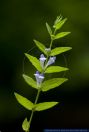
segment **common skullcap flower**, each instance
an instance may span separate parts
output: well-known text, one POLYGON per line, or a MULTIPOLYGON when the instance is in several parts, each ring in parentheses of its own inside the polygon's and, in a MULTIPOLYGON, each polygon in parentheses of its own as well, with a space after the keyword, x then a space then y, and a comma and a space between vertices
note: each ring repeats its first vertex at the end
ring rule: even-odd
POLYGON ((42 54, 41 53, 39 60, 40 60, 40 64, 42 68, 44 68, 44 64, 46 59, 44 55, 42 54))
POLYGON ((46 65, 46 67, 54 63, 55 63, 56 57, 54 56, 55 57, 50 57, 46 65))
POLYGON ((44 75, 39 73, 37 70, 35 74, 34 74, 37 82, 37 86, 39 86, 42 82, 44 78, 44 75))

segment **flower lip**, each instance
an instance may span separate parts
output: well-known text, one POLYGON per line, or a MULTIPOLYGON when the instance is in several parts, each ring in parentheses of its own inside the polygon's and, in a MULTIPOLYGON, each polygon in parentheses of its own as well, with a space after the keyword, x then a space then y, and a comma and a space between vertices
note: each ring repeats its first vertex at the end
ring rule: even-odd
POLYGON ((35 74, 33 75, 38 76, 39 76, 39 72, 37 70, 35 74))
POLYGON ((39 61, 45 61, 46 59, 44 55, 42 54, 41 54, 39 59, 41 60, 39 61))

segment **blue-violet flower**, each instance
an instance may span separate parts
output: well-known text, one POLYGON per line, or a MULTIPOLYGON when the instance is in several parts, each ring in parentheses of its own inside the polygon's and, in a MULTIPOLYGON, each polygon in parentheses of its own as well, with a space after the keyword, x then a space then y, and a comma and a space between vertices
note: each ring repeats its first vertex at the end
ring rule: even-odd
POLYGON ((37 70, 35 74, 34 74, 37 82, 37 86, 40 86, 44 78, 44 75, 39 73, 37 70))
POLYGON ((50 57, 46 65, 46 67, 54 63, 55 63, 56 57, 54 56, 55 57, 50 57))

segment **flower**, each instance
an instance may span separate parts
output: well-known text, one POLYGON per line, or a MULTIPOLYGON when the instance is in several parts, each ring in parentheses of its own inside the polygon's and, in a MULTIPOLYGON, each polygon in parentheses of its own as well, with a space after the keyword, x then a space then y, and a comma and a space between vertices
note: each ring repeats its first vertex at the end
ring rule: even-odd
POLYGON ((41 54, 39 59, 40 61, 41 67, 44 68, 44 64, 46 59, 44 55, 42 54, 41 54))
POLYGON ((34 74, 37 82, 37 86, 40 86, 44 78, 44 75, 39 73, 37 70, 35 74, 34 74))
POLYGON ((50 57, 46 65, 46 67, 54 63, 55 63, 56 57, 54 56, 55 57, 50 57))

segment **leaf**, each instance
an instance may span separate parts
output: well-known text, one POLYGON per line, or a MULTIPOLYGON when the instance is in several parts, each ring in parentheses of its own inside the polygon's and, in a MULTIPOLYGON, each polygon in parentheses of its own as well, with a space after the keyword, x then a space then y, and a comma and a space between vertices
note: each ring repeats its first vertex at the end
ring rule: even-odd
POLYGON ((25 54, 25 55, 29 60, 36 69, 41 72, 42 70, 40 63, 40 62, 37 58, 26 53, 25 54))
POLYGON ((27 119, 26 117, 22 124, 22 126, 23 130, 27 132, 29 129, 29 121, 28 123, 27 119))
POLYGON ((55 39, 58 39, 64 37, 69 34, 71 33, 69 32, 60 32, 62 33, 57 33, 59 34, 55 35, 55 39))
POLYGON ((51 108, 57 104, 59 103, 57 102, 45 102, 37 104, 36 103, 35 108, 36 111, 41 111, 51 108))
POLYGON ((29 110, 32 110, 33 106, 33 103, 31 101, 26 98, 22 96, 17 93, 14 93, 17 100, 22 106, 29 110))
POLYGON ((37 89, 37 86, 36 81, 35 81, 30 77, 24 74, 23 73, 23 77, 27 84, 31 86, 32 86, 32 87, 37 89))
POLYGON ((40 42, 36 40, 32 40, 34 41, 36 45, 40 50, 41 51, 45 54, 47 55, 46 50, 45 52, 46 47, 40 42))
POLYGON ((58 15, 54 23, 53 27, 55 28, 55 25, 61 21, 62 20, 62 16, 60 15, 59 17, 58 15))
POLYGON ((67 18, 64 19, 60 21, 55 25, 55 29, 57 30, 61 28, 67 20, 67 18))
POLYGON ((56 48, 51 50, 51 52, 50 56, 54 56, 62 53, 72 49, 72 47, 58 47, 56 48))
POLYGON ((47 68, 45 72, 46 73, 52 73, 65 71, 70 69, 64 67, 58 66, 51 66, 47 68))
POLYGON ((47 22, 46 23, 46 27, 48 31, 48 32, 50 35, 51 36, 52 35, 52 31, 51 28, 47 22))
POLYGON ((68 80, 67 78, 54 78, 49 80, 48 80, 44 82, 43 81, 42 88, 43 93, 44 92, 59 86, 60 85, 68 80))

